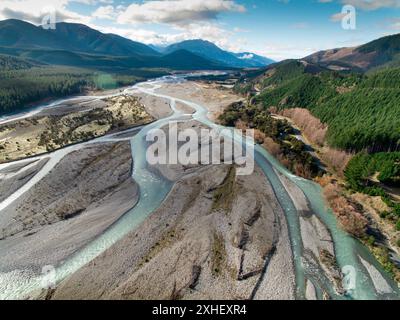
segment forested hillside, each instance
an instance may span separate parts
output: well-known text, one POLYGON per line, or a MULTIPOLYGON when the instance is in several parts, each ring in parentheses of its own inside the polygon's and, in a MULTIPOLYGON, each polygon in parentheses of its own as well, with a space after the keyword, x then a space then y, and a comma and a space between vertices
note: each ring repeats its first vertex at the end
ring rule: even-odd
MULTIPOLYGON (((330 70, 320 65, 300 60, 292 60, 282 62, 268 68, 260 75, 249 75, 237 83, 235 90, 248 96, 248 103, 237 112, 232 108, 227 110, 220 118, 223 123, 236 126, 250 117, 246 123, 268 135, 273 127, 270 123, 266 126, 260 126, 258 122, 259 115, 266 117, 272 113, 287 116, 302 129, 307 138, 319 148, 319 157, 326 162, 330 173, 334 175, 322 184, 328 202, 339 218, 345 216, 344 228, 365 242, 365 236, 353 232, 360 221, 368 221, 360 215, 355 215, 353 221, 358 222, 352 226, 347 215, 355 200, 363 202, 362 198, 351 198, 356 193, 365 194, 370 201, 381 201, 383 209, 379 209, 380 223, 384 224, 389 222, 393 231, 387 236, 400 246, 400 239, 394 233, 400 231, 400 206, 399 202, 400 170, 400 106, 400 68, 381 68, 366 73, 330 70), (337 184, 335 174, 345 179, 348 191, 346 192, 337 184), (294 111, 301 112, 305 117, 302 124, 292 115, 294 111), (314 132, 318 139, 313 138, 314 132), (343 162, 337 166, 333 164, 343 162)), ((268 151, 275 156, 287 167, 298 175, 302 172, 309 172, 314 176, 313 162, 309 161, 308 167, 300 168, 299 164, 305 164, 304 147, 295 153, 296 147, 283 134, 284 146, 290 145, 289 151, 282 150, 285 157, 274 151, 282 138, 282 134, 270 135, 274 140, 264 144, 268 151)), ((386 257, 388 252, 381 252, 381 247, 373 247, 376 238, 372 232, 368 242, 374 249, 377 257, 390 273, 395 269, 386 257)))
POLYGON ((400 152, 392 152, 390 153, 381 153, 371 154, 361 153, 357 155, 352 159, 347 167, 345 174, 347 182, 352 190, 370 195, 371 196, 380 196, 390 209, 391 210, 380 215, 394 224, 397 231, 400 231, 400 203, 393 200, 393 193, 400 185, 400 152))
POLYGON ((165 74, 164 70, 129 70, 125 73, 115 73, 109 74, 93 70, 78 68, 56 66, 40 65, 38 63, 18 58, 0 55, 0 114, 5 113, 14 112, 25 107, 29 104, 45 98, 56 98, 79 93, 87 89, 112 89, 121 86, 132 84, 147 77, 153 77, 165 74))
POLYGON ((41 65, 40 64, 40 63, 32 61, 33 60, 27 60, 14 57, 5 55, 0 55, 0 70, 3 72, 11 70, 16 70, 32 68, 32 67, 41 65))
POLYGON ((263 105, 265 109, 273 106, 282 109, 298 107, 309 109, 311 113, 329 126, 327 137, 328 142, 331 146, 350 151, 359 151, 365 149, 372 151, 400 150, 400 68, 383 70, 372 74, 344 73, 323 69, 314 65, 299 61, 287 61, 267 70, 263 76, 259 77, 254 81, 252 87, 248 84, 238 85, 236 89, 240 91, 249 91, 255 86, 262 92, 254 98, 256 103, 263 105))

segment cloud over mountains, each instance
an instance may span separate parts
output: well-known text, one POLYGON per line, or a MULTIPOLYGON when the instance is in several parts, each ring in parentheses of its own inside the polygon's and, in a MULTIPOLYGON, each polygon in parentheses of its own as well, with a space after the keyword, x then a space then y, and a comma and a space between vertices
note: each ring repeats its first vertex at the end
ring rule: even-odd
POLYGON ((164 0, 162 1, 151 1, 140 4, 132 4, 119 16, 117 21, 121 23, 163 23, 180 25, 185 24, 190 24, 194 22, 202 21, 215 20, 220 13, 233 11, 236 12, 245 12, 246 10, 244 6, 235 3, 235 1, 219 0, 164 0))

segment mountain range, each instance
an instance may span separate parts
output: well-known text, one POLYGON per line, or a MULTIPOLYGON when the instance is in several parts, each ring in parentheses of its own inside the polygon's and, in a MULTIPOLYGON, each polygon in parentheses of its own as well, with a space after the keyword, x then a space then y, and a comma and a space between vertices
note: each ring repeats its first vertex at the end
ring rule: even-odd
POLYGON ((58 22, 55 29, 46 29, 20 20, 10 19, 9 20, 0 21, 0 53, 32 59, 45 63, 60 65, 93 67, 98 68, 108 67, 119 68, 169 68, 178 70, 247 68, 260 67, 265 66, 273 62, 272 60, 249 53, 234 54, 223 50, 208 41, 198 40, 186 41, 172 45, 162 50, 156 50, 151 46, 136 42, 114 34, 105 34, 81 24, 58 22))
POLYGON ((274 62, 273 60, 263 57, 257 55, 253 53, 248 52, 238 53, 234 53, 222 50, 217 46, 211 42, 199 39, 194 40, 189 40, 177 43, 164 48, 158 48, 159 52, 164 53, 171 53, 177 50, 185 50, 202 57, 208 59, 227 65, 238 68, 261 67, 266 66, 274 62))

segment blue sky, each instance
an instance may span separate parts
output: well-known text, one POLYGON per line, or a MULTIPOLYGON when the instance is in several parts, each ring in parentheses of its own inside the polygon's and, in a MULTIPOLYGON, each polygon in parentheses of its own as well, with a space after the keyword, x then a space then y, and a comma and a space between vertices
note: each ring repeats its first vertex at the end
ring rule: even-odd
POLYGON ((302 57, 319 50, 339 47, 359 45, 382 36, 400 32, 400 0, 188 0, 151 0, 143 1, 121 0, 0 0, 0 19, 11 18, 18 18, 38 24, 49 9, 56 10, 57 20, 84 23, 103 32, 120 34, 131 39, 149 44, 165 45, 182 40, 198 38, 209 40, 226 49, 234 51, 252 51, 278 60, 302 57), (356 9, 356 30, 346 30, 342 28, 341 17, 342 7, 348 3, 356 9))

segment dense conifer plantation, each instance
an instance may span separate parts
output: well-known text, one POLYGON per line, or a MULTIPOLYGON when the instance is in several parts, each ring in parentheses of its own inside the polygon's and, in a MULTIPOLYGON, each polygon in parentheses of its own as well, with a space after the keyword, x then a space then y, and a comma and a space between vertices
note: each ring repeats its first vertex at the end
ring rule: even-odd
MULTIPOLYGON (((259 81, 261 92, 255 99, 256 103, 261 105, 266 109, 273 106, 279 109, 295 108, 299 107, 309 109, 311 113, 329 126, 327 140, 330 146, 354 152, 365 150, 372 152, 400 150, 400 68, 384 69, 371 74, 343 73, 321 69, 317 67, 297 61, 287 61, 268 71, 259 81)), ((251 87, 247 84, 237 86, 238 91, 249 91, 251 87)))

